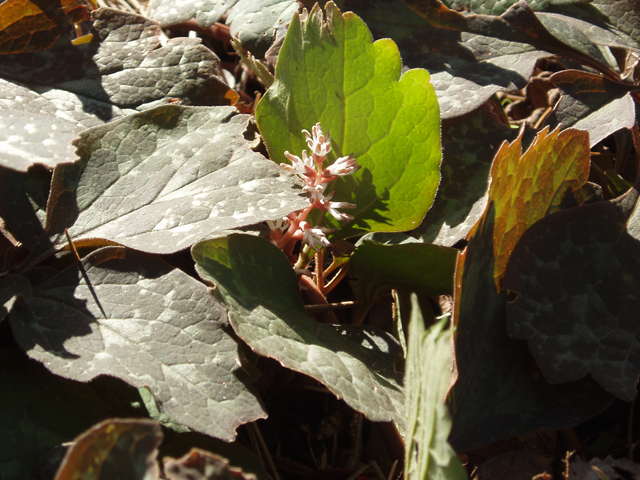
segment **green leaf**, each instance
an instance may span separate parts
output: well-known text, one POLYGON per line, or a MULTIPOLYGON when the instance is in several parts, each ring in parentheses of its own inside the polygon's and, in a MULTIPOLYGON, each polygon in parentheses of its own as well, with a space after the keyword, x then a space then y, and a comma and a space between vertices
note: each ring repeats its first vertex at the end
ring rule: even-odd
POLYGON ((164 47, 160 45, 161 32, 158 24, 144 17, 119 10, 104 8, 95 11, 93 27, 95 33, 92 42, 82 45, 64 45, 34 54, 30 53, 0 56, 0 77, 13 81, 58 88, 78 95, 124 108, 136 108, 155 101, 177 98, 189 104, 216 105, 230 104, 224 97, 230 88, 215 74, 219 64, 219 58, 196 39, 178 38, 168 40, 164 47))
POLYGON ((490 105, 486 104, 472 112, 457 118, 444 120, 442 127, 443 158, 441 168, 442 178, 435 201, 422 223, 412 234, 424 242, 440 245, 451 246, 466 237, 472 227, 479 219, 486 207, 486 196, 491 164, 502 142, 515 140, 519 130, 509 128, 499 121, 490 105))
MULTIPOLYGON (((356 203, 355 220, 338 231, 335 236, 344 237, 370 231, 404 231, 417 226, 432 203, 439 180, 440 148, 440 130, 437 100, 427 72, 419 69, 408 71, 401 75, 401 59, 396 45, 389 39, 372 42, 370 32, 362 20, 350 12, 343 14, 330 1, 326 7, 326 19, 318 6, 308 14, 294 16, 278 58, 275 82, 258 104, 256 118, 271 157, 276 162, 287 162, 284 151, 299 155, 307 146, 301 129, 309 129, 318 122, 331 133, 332 149, 329 160, 352 153, 363 168, 354 174, 337 179, 335 200, 356 203)), ((337 221, 325 218, 325 223, 338 227, 337 221)))
POLYGON ((634 90, 633 86, 611 81, 602 76, 587 72, 572 70, 564 70, 551 76, 550 81, 562 90, 562 97, 547 122, 554 128, 558 126, 564 129, 571 127, 588 131, 590 135, 590 145, 594 146, 608 136, 623 128, 631 129, 635 124, 636 119, 635 102, 630 92, 634 90))
POLYGON ((425 324, 416 295, 414 293, 411 297, 411 315, 408 334, 408 348, 405 377, 407 413, 405 467, 405 479, 412 480, 434 479, 443 480, 459 480, 468 478, 465 469, 447 440, 451 427, 451 421, 448 409, 444 402, 452 377, 452 357, 451 330, 445 330, 448 318, 436 322, 429 330, 425 330, 425 324))
POLYGON ((452 248, 422 243, 409 243, 401 245, 386 245, 365 239, 356 248, 349 261, 349 274, 352 280, 352 286, 359 301, 359 306, 354 313, 355 323, 360 323, 375 300, 376 293, 383 288, 402 288, 425 295, 452 295, 455 265, 458 251, 452 248))
POLYGON ((18 350, 1 349, 0 357, 0 429, 3 433, 3 440, 0 444, 0 477, 4 480, 21 480, 33 477, 41 462, 53 448, 72 439, 94 423, 110 416, 111 412, 100 397, 85 383, 75 382, 52 374, 41 364, 28 358, 24 353, 18 350))
POLYGON ((637 395, 636 385, 640 372, 640 344, 637 339, 640 280, 640 213, 637 190, 632 189, 622 197, 557 213, 539 222, 526 232, 513 253, 505 279, 505 286, 519 295, 507 307, 508 332, 516 338, 526 339, 532 353, 549 383, 561 383, 582 378, 589 374, 603 387, 618 397, 631 402, 637 395))
POLYGON ((51 236, 67 227, 73 239, 102 238, 144 251, 155 253, 169 253, 184 249, 213 232, 240 227, 282 217, 309 204, 301 194, 298 180, 250 148, 247 115, 238 115, 232 107, 194 108, 167 105, 132 115, 103 126, 85 130, 76 144, 82 161, 75 164, 58 166, 54 172, 48 207, 47 223, 51 236))
POLYGON ((255 480, 256 477, 252 474, 247 474, 241 469, 230 466, 228 460, 215 454, 195 448, 193 448, 189 453, 178 459, 167 457, 163 458, 163 469, 169 480, 218 480, 222 479, 245 480, 255 480))
POLYGON ((118 419, 104 421, 94 426, 76 438, 67 452, 54 480, 97 480, 107 477, 121 479, 137 479, 154 480, 159 478, 160 470, 156 460, 159 445, 163 437, 161 428, 155 421, 139 419, 118 419))
POLYGON ((202 277, 215 283, 229 311, 229 320, 235 331, 256 353, 275 359, 287 368, 306 374, 320 382, 354 409, 363 413, 372 421, 395 421, 401 428, 404 424, 404 399, 401 375, 394 370, 394 360, 403 355, 401 347, 395 338, 375 328, 319 324, 305 311, 300 294, 298 280, 290 264, 280 250, 264 238, 241 234, 233 234, 228 236, 200 242, 191 247, 197 270, 202 277))
POLYGON ((226 324, 223 310, 210 296, 204 285, 154 256, 119 247, 105 247, 34 288, 31 304, 17 302, 8 316, 12 330, 20 346, 33 358, 42 362, 55 374, 81 381, 88 381, 102 374, 114 376, 136 387, 148 387, 154 395, 163 412, 176 422, 228 441, 234 440, 236 426, 265 416, 259 402, 245 384, 236 341, 223 331, 226 324))

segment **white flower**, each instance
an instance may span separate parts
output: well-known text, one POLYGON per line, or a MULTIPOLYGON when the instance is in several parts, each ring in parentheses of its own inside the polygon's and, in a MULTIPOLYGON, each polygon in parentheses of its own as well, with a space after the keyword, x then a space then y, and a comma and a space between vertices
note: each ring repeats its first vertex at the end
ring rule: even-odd
POLYGON ((335 218, 339 221, 349 221, 354 219, 354 217, 350 215, 343 213, 337 211, 337 209, 342 208, 354 208, 357 206, 351 203, 345 202, 327 202, 328 203, 326 206, 328 212, 335 218))
POLYGON ((331 230, 324 227, 314 227, 306 221, 301 221, 299 227, 302 232, 302 241, 312 248, 317 250, 331 245, 326 236, 331 230))
MULTIPOLYGON (((327 199, 324 195, 324 191, 327 185, 325 184, 318 185, 308 185, 302 188, 306 192, 310 195, 308 199, 311 204, 314 204, 317 200, 324 204, 327 199)), ((329 198, 333 195, 331 194, 329 198)))
POLYGON ((287 151, 284 152, 286 157, 291 161, 291 165, 283 163, 280 164, 284 169, 301 177, 308 185, 312 185, 315 183, 315 179, 318 173, 314 167, 314 163, 305 150, 302 153, 302 160, 299 156, 294 155, 287 151))
POLYGON ((356 158, 351 155, 346 156, 338 158, 333 164, 325 169, 322 173, 324 177, 330 178, 338 176, 349 175, 358 170, 361 166, 356 164, 356 158))
POLYGON ((268 225, 271 231, 278 230, 282 232, 284 232, 288 227, 290 222, 288 218, 284 217, 286 218, 281 218, 275 221, 267 220, 266 222, 268 225))
POLYGON ((323 134, 321 124, 318 122, 312 129, 312 134, 305 130, 301 130, 305 135, 307 143, 311 151, 315 161, 320 164, 324 161, 331 149, 330 137, 327 130, 326 136, 323 134))

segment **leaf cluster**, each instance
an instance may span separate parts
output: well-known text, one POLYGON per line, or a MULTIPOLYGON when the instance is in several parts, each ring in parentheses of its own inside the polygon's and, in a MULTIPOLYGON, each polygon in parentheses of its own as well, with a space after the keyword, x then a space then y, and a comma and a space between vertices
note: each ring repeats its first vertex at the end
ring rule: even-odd
POLYGON ((443 0, 344 0, 313 5, 291 0, 153 1, 140 13, 70 1, 4 0, 0 10, 0 424, 8 441, 0 444, 0 478, 254 478, 313 478, 320 470, 335 479, 355 476, 458 479, 467 476, 457 456, 497 441, 546 429, 569 429, 600 413, 616 399, 634 401, 640 370, 640 344, 637 338, 640 276, 638 186, 640 143, 636 106, 640 98, 640 8, 632 1, 529 0, 494 2, 443 0), (355 203, 354 219, 345 225, 318 214, 309 221, 332 229, 331 248, 315 252, 306 276, 292 268, 292 258, 269 241, 267 223, 309 206, 301 181, 277 165, 308 147, 303 132, 319 122, 331 135, 330 163, 347 154, 356 157, 361 170, 330 183, 336 201, 355 203))

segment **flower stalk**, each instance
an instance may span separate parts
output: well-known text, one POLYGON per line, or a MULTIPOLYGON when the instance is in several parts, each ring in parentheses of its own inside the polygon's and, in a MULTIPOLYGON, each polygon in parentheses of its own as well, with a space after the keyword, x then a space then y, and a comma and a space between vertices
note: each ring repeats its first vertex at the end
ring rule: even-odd
MULTIPOLYGON (((351 221, 354 217, 338 210, 355 208, 354 204, 346 202, 331 202, 334 192, 325 195, 327 184, 340 176, 350 175, 360 168, 355 159, 352 155, 338 158, 331 166, 323 169, 323 165, 332 148, 329 132, 324 133, 319 122, 310 131, 302 130, 306 138, 307 144, 311 152, 311 157, 304 149, 300 157, 286 151, 285 156, 291 161, 291 165, 287 164, 280 165, 288 171, 299 176, 305 183, 303 190, 307 193, 309 206, 282 219, 267 222, 270 228, 270 240, 290 257, 297 241, 301 241, 311 249, 318 250, 331 245, 326 235, 332 231, 324 227, 314 226, 306 220, 311 211, 316 210, 327 212, 339 221, 351 221)), ((306 257, 310 256, 308 251, 306 257)))

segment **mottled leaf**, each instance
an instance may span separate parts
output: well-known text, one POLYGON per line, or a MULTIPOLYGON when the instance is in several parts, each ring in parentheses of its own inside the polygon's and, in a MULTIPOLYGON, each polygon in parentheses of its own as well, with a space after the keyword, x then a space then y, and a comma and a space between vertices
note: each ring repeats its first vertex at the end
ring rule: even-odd
POLYGON ((40 463, 50 450, 64 442, 69 441, 96 422, 108 417, 110 412, 102 399, 85 383, 75 382, 52 374, 38 362, 31 360, 20 350, 1 349, 0 357, 0 429, 3 433, 3 440, 0 444, 0 477, 4 480, 22 480, 33 477, 40 463))
POLYGON ((88 19, 89 15, 86 7, 78 0, 9 0, 0 4, 0 55, 25 52, 36 52, 50 48, 58 38, 71 32, 71 25, 88 19))
POLYGON ((1 109, 0 120, 0 130, 2 134, 0 138, 0 166, 22 171, 26 171, 32 164, 42 164, 52 168, 59 163, 76 161, 75 148, 70 144, 77 135, 78 129, 67 121, 46 115, 29 112, 1 109))
POLYGON ((105 123, 126 114, 135 113, 134 109, 121 109, 110 103, 97 100, 70 92, 65 90, 42 85, 22 83, 15 81, 11 81, 0 78, 0 111, 8 111, 17 112, 22 115, 36 114, 38 116, 44 116, 52 123, 66 122, 70 128, 75 127, 77 133, 84 129, 105 123))
POLYGON ((54 173, 48 208, 47 224, 51 233, 61 232, 67 226, 73 239, 104 238, 139 250, 157 253, 169 253, 184 249, 213 232, 235 228, 285 216, 309 204, 301 195, 298 180, 251 149, 251 142, 244 137, 249 116, 236 114, 232 107, 202 108, 170 106, 161 106, 83 132, 76 143, 81 161, 75 164, 58 166, 54 173))
POLYGON ((124 108, 137 108, 152 102, 180 99, 183 103, 207 105, 228 105, 225 95, 230 89, 217 74, 219 59, 197 39, 178 38, 168 40, 164 46, 159 45, 161 32, 158 24, 141 16, 117 10, 104 8, 93 12, 94 21, 93 25, 94 37, 90 43, 76 46, 72 45, 56 46, 44 52, 0 56, 0 77, 17 82, 64 90, 89 99, 124 108))
POLYGON ((287 368, 306 374, 320 382, 354 409, 363 413, 372 421, 395 421, 401 428, 404 424, 404 399, 401 376, 394 368, 394 362, 402 353, 402 348, 394 337, 375 328, 319 324, 305 311, 300 294, 298 280, 291 266, 281 251, 266 239, 250 235, 233 234, 228 236, 204 241, 192 246, 192 251, 198 273, 204 278, 214 282, 228 309, 230 322, 236 332, 256 353, 275 359, 287 368))
POLYGON ((531 75, 537 60, 548 55, 527 44, 454 31, 433 26, 410 9, 400 0, 346 0, 338 3, 346 10, 352 10, 363 18, 376 38, 391 38, 396 42, 401 53, 404 65, 413 68, 424 68, 428 70, 437 95, 442 118, 446 119, 462 115, 474 110, 484 103, 496 92, 514 92, 524 87, 531 75))
POLYGON ((494 204, 490 202, 488 210, 475 228, 466 249, 459 257, 456 273, 456 286, 454 312, 457 327, 455 349, 458 378, 449 399, 453 415, 453 422, 450 441, 457 452, 465 452, 489 443, 537 431, 542 428, 554 430, 571 427, 601 412, 612 402, 614 397, 600 387, 590 378, 553 386, 547 382, 523 342, 514 340, 507 335, 505 326, 507 295, 496 291, 493 275, 494 268, 493 245, 495 214, 494 204))
MULTIPOLYGON (((463 11, 468 14, 469 13, 489 15, 500 15, 506 12, 509 8, 520 0, 443 0, 442 3, 453 10, 463 11)), ((544 10, 553 5, 557 5, 580 4, 585 3, 589 0, 527 0, 528 5, 532 10, 537 11, 544 10)))
POLYGON ((456 260, 458 251, 452 248, 422 243, 408 243, 400 245, 388 245, 366 240, 358 245, 349 262, 349 272, 353 289, 360 303, 354 314, 356 323, 360 323, 373 303, 377 292, 383 288, 402 288, 425 295, 451 295, 453 291, 453 279, 456 260))
POLYGON ((215 454, 195 448, 193 448, 189 453, 178 459, 166 457, 163 460, 164 471, 167 476, 168 480, 254 480, 257 478, 252 474, 247 474, 240 469, 230 466, 228 460, 215 454))
POLYGON ((452 355, 451 330, 445 330, 448 318, 441 319, 428 330, 425 329, 425 324, 416 295, 411 296, 411 315, 408 334, 408 348, 405 377, 407 420, 406 428, 405 479, 412 480, 434 479, 443 480, 460 480, 468 478, 465 470, 456 454, 447 441, 451 426, 451 421, 448 409, 444 402, 452 378, 451 365, 452 355))
POLYGON ((200 26, 207 27, 222 19, 225 14, 239 1, 237 0, 184 0, 177 2, 170 0, 151 0, 149 6, 147 15, 152 19, 160 23, 163 27, 173 25, 184 22, 191 19, 195 19, 200 26))
POLYGON ((593 4, 606 16, 606 20, 628 35, 638 43, 640 43, 640 11, 636 0, 593 0, 593 4))
POLYGON ((638 192, 634 188, 622 197, 557 213, 542 220, 527 231, 515 249, 505 277, 505 286, 519 295, 507 307, 508 332, 514 337, 528 340, 529 348, 550 383, 562 383, 582 378, 589 374, 603 387, 620 398, 631 402, 637 395, 636 385, 640 372, 640 344, 637 339, 640 280, 640 210, 637 206, 638 192))
POLYGON ((494 273, 495 286, 499 289, 511 253, 524 232, 538 220, 560 209, 562 203, 567 197, 575 199, 575 194, 585 183, 589 175, 590 159, 588 136, 585 132, 574 130, 561 132, 557 129, 551 132, 544 128, 525 152, 522 152, 522 136, 510 144, 505 142, 496 155, 491 171, 491 184, 489 192, 489 201, 494 203, 495 219, 493 245, 495 262, 494 273))
POLYGON ((466 236, 485 210, 489 173, 494 156, 503 142, 516 140, 518 130, 509 128, 499 121, 487 104, 459 118, 443 120, 442 131, 443 157, 441 168, 442 179, 434 203, 422 223, 412 234, 424 242, 439 245, 452 246, 466 236))
POLYGON ((234 438, 237 426, 264 416, 260 403, 244 384, 238 354, 238 345, 223 329, 226 323, 223 311, 209 295, 204 285, 153 256, 118 247, 106 247, 91 254, 82 261, 34 288, 31 304, 16 303, 8 317, 17 342, 33 358, 43 362, 53 373, 81 381, 87 381, 101 374, 109 374, 137 387, 146 386, 151 390, 163 412, 173 420, 205 433, 230 441, 234 438))
POLYGON ((552 128, 559 126, 564 129, 570 127, 588 131, 590 135, 590 145, 593 146, 608 136, 623 128, 633 128, 636 119, 635 104, 630 92, 638 89, 626 84, 611 81, 602 76, 587 72, 572 70, 564 70, 551 76, 550 80, 564 92, 548 121, 552 128))
POLYGON ((294 0, 239 0, 229 12, 226 22, 229 26, 231 35, 239 39, 243 45, 261 59, 279 33, 283 35, 294 14, 298 9, 298 2, 294 0))
MULTIPOLYGON (((437 101, 426 70, 410 70, 401 75, 401 59, 396 45, 389 39, 372 42, 369 30, 360 18, 349 12, 342 14, 330 1, 326 7, 326 18, 318 6, 308 14, 294 16, 278 58, 275 82, 258 104, 256 118, 272 159, 277 162, 286 162, 285 150, 298 155, 307 147, 302 129, 310 130, 318 121, 331 135, 332 151, 328 158, 331 163, 336 157, 353 154, 362 168, 352 175, 337 179, 335 200, 356 203, 356 208, 350 212, 356 219, 341 228, 335 235, 343 237, 369 231, 401 231, 416 227, 432 203, 439 179, 440 149, 440 127, 437 101)), ((339 222, 325 218, 325 222, 337 227, 339 222)))
POLYGON ((155 421, 143 419, 119 419, 115 420, 106 420, 94 426, 76 438, 67 452, 54 480, 96 480, 104 478, 110 478, 122 480, 155 480, 159 478, 160 470, 156 461, 157 449, 163 437, 161 428, 155 421))
POLYGON ((149 17, 159 22, 163 27, 178 24, 194 18, 201 27, 209 27, 215 23, 224 21, 229 27, 232 36, 239 38, 243 46, 257 56, 261 58, 274 41, 279 32, 284 32, 293 15, 298 9, 298 2, 294 0, 184 0, 178 3, 172 0, 152 0, 148 13, 149 17))

